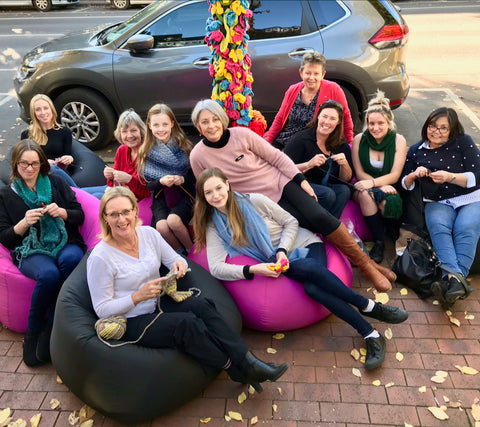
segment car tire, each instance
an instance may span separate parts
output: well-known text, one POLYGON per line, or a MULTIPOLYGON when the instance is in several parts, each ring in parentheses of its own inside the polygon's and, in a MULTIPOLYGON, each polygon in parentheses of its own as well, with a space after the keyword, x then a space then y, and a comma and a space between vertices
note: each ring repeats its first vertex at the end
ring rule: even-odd
POLYGON ((350 91, 343 86, 341 86, 343 91, 344 91, 351 115, 354 127, 354 135, 361 132, 363 126, 357 101, 350 91))
POLYGON ((32 0, 32 4, 34 8, 40 11, 48 11, 52 9, 52 1, 50 0, 32 0))
POLYGON ((130 6, 130 0, 112 0, 111 2, 112 4, 115 8, 123 10, 129 8, 130 6))
POLYGON ((72 132, 73 138, 92 150, 101 148, 106 145, 112 140, 115 123, 115 112, 106 100, 102 96, 91 90, 83 89, 71 89, 66 91, 56 98, 54 102, 61 123, 69 128, 72 132))

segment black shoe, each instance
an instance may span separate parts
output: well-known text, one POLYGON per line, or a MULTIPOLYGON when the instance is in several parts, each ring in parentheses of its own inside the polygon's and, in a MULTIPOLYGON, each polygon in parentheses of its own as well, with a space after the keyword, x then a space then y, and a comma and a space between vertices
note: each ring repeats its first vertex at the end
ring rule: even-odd
POLYGON ((404 322, 408 317, 408 312, 402 308, 385 305, 384 304, 377 302, 371 312, 360 312, 365 316, 371 317, 378 320, 388 323, 395 324, 404 322))
POLYGON ((385 338, 381 335, 377 338, 366 338, 366 346, 367 350, 366 352, 365 369, 372 370, 378 368, 383 362, 385 358, 385 349, 386 345, 385 338))
POLYGON ((452 305, 454 304, 457 299, 465 298, 466 294, 466 290, 464 286, 455 276, 451 276, 448 281, 448 287, 445 293, 445 300, 452 305))
POLYGON ((382 262, 384 255, 385 244, 384 241, 375 241, 373 248, 370 250, 369 255, 371 259, 377 263, 378 263, 382 262))
POLYGON ((36 356, 38 360, 44 363, 47 363, 51 361, 50 350, 50 339, 52 331, 52 325, 49 321, 44 327, 39 335, 36 353, 36 356))
POLYGON ((432 293, 434 297, 440 304, 443 310, 449 310, 452 306, 453 304, 446 301, 445 294, 446 292, 448 287, 448 283, 441 279, 437 281, 435 281, 432 283, 430 288, 432 293))
POLYGON ((246 354, 244 362, 245 368, 244 372, 249 384, 253 386, 257 392, 262 392, 264 388, 259 384, 267 380, 273 382, 280 378, 289 367, 288 363, 284 363, 280 365, 277 365, 273 363, 266 363, 257 358, 250 351, 246 354))
POLYGON ((23 360, 26 365, 31 367, 38 366, 44 363, 38 359, 36 354, 37 352, 37 346, 39 338, 39 333, 27 332, 24 337, 23 350, 23 360))

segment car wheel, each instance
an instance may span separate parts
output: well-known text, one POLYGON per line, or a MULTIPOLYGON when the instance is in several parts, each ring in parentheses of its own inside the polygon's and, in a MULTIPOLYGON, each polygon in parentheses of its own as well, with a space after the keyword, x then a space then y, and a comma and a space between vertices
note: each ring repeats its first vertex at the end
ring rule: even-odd
POLYGON ((130 0, 112 0, 112 3, 115 8, 120 9, 127 9, 130 5, 130 0))
POLYGON ((351 115, 354 127, 354 135, 361 132, 363 126, 357 101, 350 91, 343 86, 341 86, 343 91, 344 91, 349 108, 351 115))
POLYGON ((51 10, 52 6, 52 1, 50 0, 32 0, 32 4, 34 8, 40 11, 47 11, 51 10))
POLYGON ((112 139, 115 121, 115 114, 112 108, 104 98, 98 94, 88 89, 72 89, 63 93, 57 97, 54 103, 58 114, 62 124, 68 127, 72 132, 74 138, 90 149, 98 149, 108 144, 112 139))

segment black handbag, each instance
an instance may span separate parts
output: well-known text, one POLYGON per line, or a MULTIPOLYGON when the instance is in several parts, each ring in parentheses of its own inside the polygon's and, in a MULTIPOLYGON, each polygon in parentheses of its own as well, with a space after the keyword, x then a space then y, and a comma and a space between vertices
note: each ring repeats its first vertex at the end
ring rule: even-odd
POLYGON ((430 287, 433 282, 440 279, 442 274, 438 260, 434 250, 431 244, 424 240, 415 240, 411 239, 408 243, 402 255, 397 257, 392 268, 397 276, 397 282, 401 283, 414 291, 420 299, 424 299, 433 296, 430 287))

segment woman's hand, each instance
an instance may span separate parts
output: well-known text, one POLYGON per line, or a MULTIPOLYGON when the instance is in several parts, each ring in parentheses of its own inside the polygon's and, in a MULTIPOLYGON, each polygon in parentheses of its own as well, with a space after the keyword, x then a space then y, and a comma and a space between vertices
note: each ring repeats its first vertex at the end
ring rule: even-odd
POLYGON ((374 180, 372 179, 368 180, 363 180, 357 181, 354 185, 355 190, 360 191, 365 191, 374 187, 374 180))
POLYGON ((58 158, 57 158, 55 163, 57 164, 61 163, 60 164, 67 166, 73 163, 74 160, 72 156, 70 155, 64 155, 58 158))
POLYGON ((162 287, 161 283, 167 280, 165 276, 161 278, 155 279, 146 283, 137 291, 131 294, 132 301, 136 305, 143 301, 158 297, 162 291, 162 287))
POLYGON ((175 179, 176 175, 166 175, 160 179, 159 182, 163 185, 167 187, 171 187, 174 185, 178 185, 176 184, 175 183, 175 179))
POLYGON ((339 166, 347 166, 348 164, 348 162, 344 153, 337 153, 339 154, 335 154, 331 155, 331 159, 336 162, 339 166))
POLYGON ((127 184, 131 181, 132 177, 133 176, 123 171, 115 170, 113 174, 114 178, 113 179, 120 184, 127 184))
POLYGON ((310 196, 312 197, 317 201, 318 201, 317 197, 313 189, 310 185, 307 180, 303 180, 300 185, 303 190, 310 196))
POLYGON ((185 276, 187 272, 188 267, 185 262, 178 260, 177 260, 173 263, 172 268, 172 270, 177 273, 177 278, 181 278, 185 276))
POLYGON ((38 208, 27 210, 24 217, 25 221, 28 226, 31 226, 37 223, 40 219, 44 215, 46 211, 45 207, 41 208, 38 208))
POLYGON ((276 264, 272 263, 259 263, 261 264, 257 264, 250 266, 249 271, 254 274, 259 274, 268 277, 277 278, 281 275, 281 270, 276 272, 274 268, 276 264))
POLYGON ((284 260, 286 260, 282 262, 286 265, 289 265, 289 261, 287 256, 283 250, 282 250, 276 253, 276 255, 277 263, 281 263, 283 259, 284 260))
POLYGON ((175 175, 173 176, 174 180, 174 185, 180 186, 181 185, 185 182, 185 180, 183 176, 175 175))
POLYGON ((436 183, 442 184, 443 183, 447 183, 451 182, 454 176, 454 174, 453 173, 442 170, 437 170, 437 171, 429 173, 429 177, 436 183))
POLYGON ((60 207, 55 203, 51 203, 43 208, 43 214, 48 214, 53 217, 59 217, 63 219, 64 220, 66 220, 68 216, 67 213, 66 209, 60 207))
POLYGON ((397 194, 397 193, 396 189, 393 186, 389 185, 386 185, 379 187, 381 191, 382 191, 387 194, 397 194))
POLYGON ((314 167, 319 167, 325 164, 327 160, 327 158, 325 155, 321 154, 318 154, 313 157, 307 162, 307 167, 308 169, 312 169, 314 167))
POLYGON ((104 169, 103 173, 106 179, 110 180, 114 180, 114 175, 115 169, 111 168, 113 167, 106 166, 104 169))

